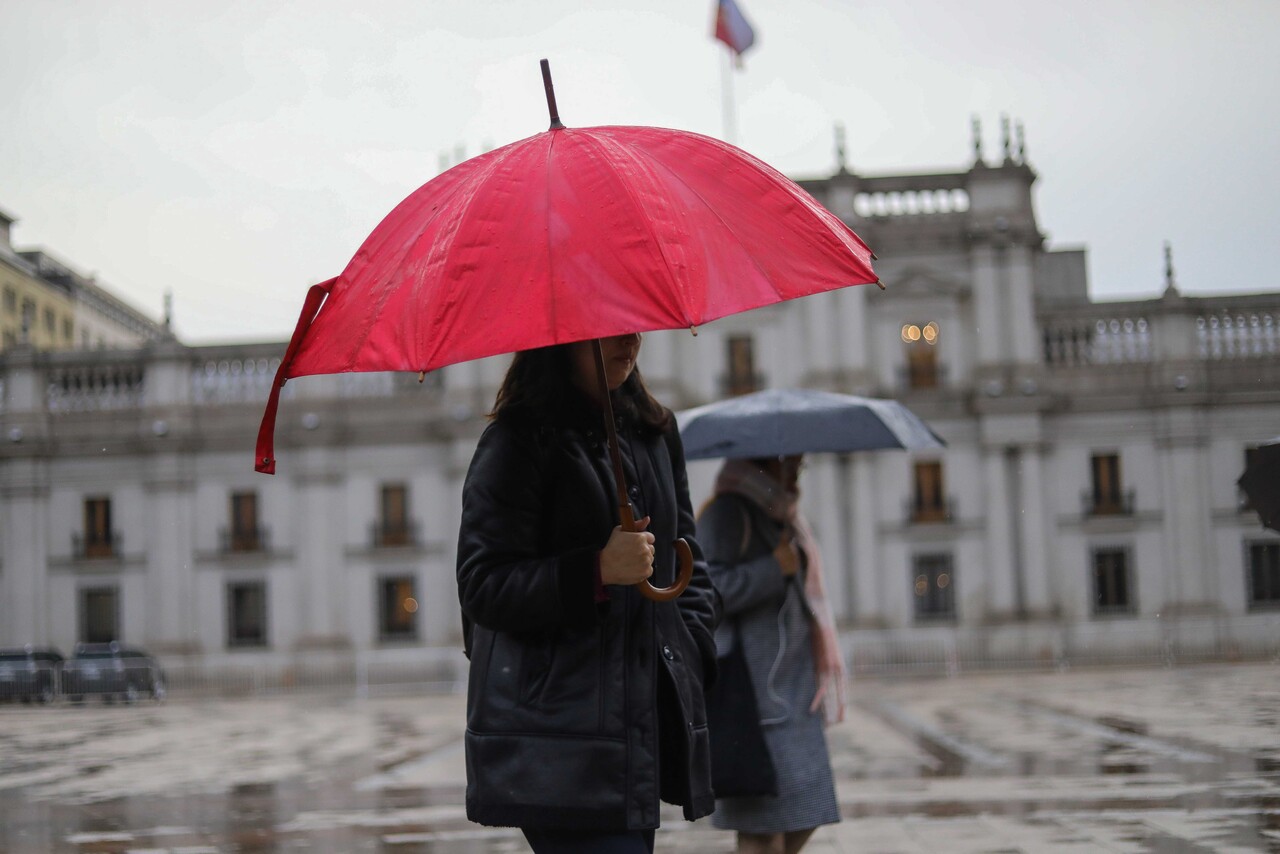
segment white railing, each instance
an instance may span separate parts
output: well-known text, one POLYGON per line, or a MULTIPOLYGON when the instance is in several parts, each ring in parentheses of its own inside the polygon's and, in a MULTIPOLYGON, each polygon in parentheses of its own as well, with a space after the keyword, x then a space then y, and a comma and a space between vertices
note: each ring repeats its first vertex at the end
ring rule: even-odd
POLYGON ((1196 331, 1199 354, 1201 358, 1214 360, 1255 358, 1280 354, 1280 318, 1274 313, 1266 311, 1240 312, 1222 311, 1196 317, 1196 331))
POLYGON ((959 213, 969 210, 969 199, 966 191, 959 189, 926 189, 915 190, 860 192, 854 197, 854 210, 861 217, 911 216, 959 213))
POLYGON ((50 412, 57 413, 129 409, 141 407, 145 401, 145 369, 141 364, 131 365, 120 364, 110 365, 79 364, 51 368, 47 376, 46 404, 50 412))
MULTIPOLYGON (((194 365, 191 372, 192 400, 195 405, 219 405, 229 403, 266 402, 274 377, 280 363, 280 358, 236 358, 208 359, 194 365)), ((286 383, 281 397, 292 397, 292 391, 286 383)))
POLYGON ((1048 365, 1065 367, 1150 362, 1153 354, 1151 326, 1145 316, 1112 316, 1104 317, 1054 319, 1043 326, 1044 355, 1048 365))

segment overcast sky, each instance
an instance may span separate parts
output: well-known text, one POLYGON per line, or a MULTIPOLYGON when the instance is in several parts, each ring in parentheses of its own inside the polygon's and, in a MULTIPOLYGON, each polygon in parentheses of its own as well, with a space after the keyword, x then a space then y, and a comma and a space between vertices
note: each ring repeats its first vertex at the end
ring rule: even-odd
MULTIPOLYGON (((204 2, 200 0, 0 0, 0 209, 17 218, 14 243, 45 248, 159 318, 165 291, 173 291, 176 330, 188 342, 285 339, 294 326, 308 285, 339 273, 366 235, 397 202, 440 171, 443 158, 467 157, 547 129, 537 60, 551 59, 561 116, 568 125, 625 124, 669 126, 724 137, 723 48, 710 37, 713 0, 421 0, 204 2)), ((1052 247, 1087 246, 1094 297, 1154 296, 1162 289, 1162 242, 1172 241, 1178 282, 1186 293, 1276 290, 1280 245, 1280 2, 1276 0, 1057 0, 740 0, 758 38, 733 80, 737 144, 793 177, 823 176, 835 169, 833 126, 845 125, 849 168, 863 174, 965 169, 972 161, 970 117, 981 117, 988 158, 998 155, 1000 115, 1024 123, 1041 227, 1052 247)))

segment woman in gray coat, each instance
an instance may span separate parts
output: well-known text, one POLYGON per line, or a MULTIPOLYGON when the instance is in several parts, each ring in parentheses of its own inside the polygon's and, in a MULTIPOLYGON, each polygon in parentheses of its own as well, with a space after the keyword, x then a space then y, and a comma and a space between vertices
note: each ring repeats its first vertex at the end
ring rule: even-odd
POLYGON ((843 669, 833 622, 823 591, 821 557, 807 525, 797 511, 800 456, 772 459, 727 461, 718 476, 714 496, 699 517, 696 536, 704 551, 712 581, 722 598, 724 619, 715 637, 721 655, 734 643, 735 623, 750 670, 763 733, 777 777, 777 796, 718 798, 712 820, 715 827, 737 830, 739 854, 798 852, 818 826, 840 821, 824 729, 827 722, 843 718, 843 669))

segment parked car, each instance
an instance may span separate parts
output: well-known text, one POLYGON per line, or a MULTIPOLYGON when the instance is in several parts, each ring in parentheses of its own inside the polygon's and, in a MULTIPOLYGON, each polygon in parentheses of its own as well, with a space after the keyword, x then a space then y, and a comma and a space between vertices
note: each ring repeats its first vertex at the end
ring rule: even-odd
POLYGON ((28 702, 34 699, 42 703, 50 703, 57 695, 64 658, 56 649, 27 646, 21 648, 0 650, 0 701, 21 701, 28 702))
POLYGON ((165 696, 165 676, 157 661, 142 649, 123 646, 117 642, 105 643, 80 643, 74 649, 73 656, 63 667, 62 686, 64 695, 73 702, 79 702, 89 695, 99 695, 109 702, 117 698, 131 703, 146 695, 158 700, 165 696))

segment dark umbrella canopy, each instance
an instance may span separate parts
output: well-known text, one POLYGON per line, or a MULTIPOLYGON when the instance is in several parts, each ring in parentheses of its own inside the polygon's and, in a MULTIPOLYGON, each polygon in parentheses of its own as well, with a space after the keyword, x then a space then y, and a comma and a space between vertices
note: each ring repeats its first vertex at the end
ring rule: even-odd
POLYGON ((940 448, 945 444, 919 417, 897 401, 862 397, 809 389, 769 389, 682 411, 677 417, 687 459, 772 457, 821 452, 844 452, 885 449, 926 450, 940 448))
POLYGON ((1280 532, 1280 436, 1259 446, 1250 453, 1247 466, 1237 483, 1248 497, 1250 505, 1258 514, 1263 525, 1280 532))

